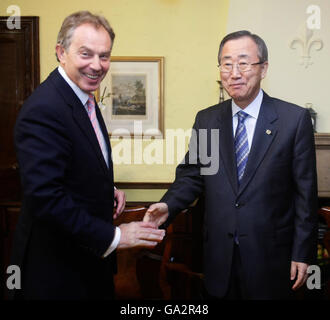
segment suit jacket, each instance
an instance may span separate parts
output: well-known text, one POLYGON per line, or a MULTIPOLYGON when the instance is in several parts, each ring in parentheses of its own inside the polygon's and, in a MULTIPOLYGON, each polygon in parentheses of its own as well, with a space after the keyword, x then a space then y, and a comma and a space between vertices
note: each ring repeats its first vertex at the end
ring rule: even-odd
POLYGON ((310 115, 306 109, 271 97, 264 93, 263 99, 243 179, 238 186, 232 122, 231 99, 201 111, 197 114, 194 126, 195 132, 185 159, 177 168, 175 181, 161 201, 168 203, 170 216, 166 223, 170 223, 176 214, 188 206, 197 197, 204 193, 205 201, 204 234, 204 268, 206 288, 211 295, 221 297, 225 295, 228 285, 231 267, 235 232, 237 232, 244 276, 248 293, 252 299, 265 299, 282 298, 290 292, 290 261, 313 263, 316 252, 317 228, 317 187, 314 137, 310 115), (206 156, 211 154, 218 163, 218 170, 212 174, 201 174, 201 169, 207 169, 206 156), (191 156, 192 145, 196 156, 191 156))
POLYGON ((112 295, 113 274, 115 268, 113 253, 105 259, 101 258, 113 240, 115 228, 112 224, 114 197, 113 172, 111 157, 111 149, 106 128, 100 112, 96 105, 96 114, 109 151, 109 169, 104 159, 86 109, 56 68, 25 102, 18 116, 15 128, 15 141, 24 195, 21 215, 17 227, 13 251, 12 263, 20 266, 22 274, 22 289, 19 293, 25 298, 34 299, 76 299, 106 297, 112 295))

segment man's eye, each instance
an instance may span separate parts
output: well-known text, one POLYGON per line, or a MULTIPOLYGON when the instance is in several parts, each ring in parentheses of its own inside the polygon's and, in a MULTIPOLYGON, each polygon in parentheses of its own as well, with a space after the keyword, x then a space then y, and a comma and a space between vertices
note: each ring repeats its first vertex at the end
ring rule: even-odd
POLYGON ((230 63, 225 63, 224 66, 227 67, 232 67, 234 65, 230 63))
POLYGON ((84 57, 88 57, 91 55, 87 52, 83 52, 80 54, 84 57))
POLYGON ((249 65, 248 64, 247 62, 240 62, 239 65, 244 67, 245 66, 249 65))

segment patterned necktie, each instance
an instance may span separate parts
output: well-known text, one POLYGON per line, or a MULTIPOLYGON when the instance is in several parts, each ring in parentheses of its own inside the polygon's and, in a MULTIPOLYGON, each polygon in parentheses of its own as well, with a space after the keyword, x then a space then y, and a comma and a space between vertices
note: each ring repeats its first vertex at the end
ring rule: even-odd
POLYGON ((103 138, 96 115, 95 104, 94 95, 90 93, 88 99, 87 104, 87 108, 88 114, 98 140, 102 153, 107 164, 108 165, 107 157, 108 155, 107 149, 104 138, 103 138))
POLYGON ((240 183, 241 179, 242 179, 248 158, 249 150, 247 131, 244 122, 248 116, 245 112, 241 111, 237 113, 238 119, 238 123, 235 136, 235 148, 237 167, 238 183, 240 183))

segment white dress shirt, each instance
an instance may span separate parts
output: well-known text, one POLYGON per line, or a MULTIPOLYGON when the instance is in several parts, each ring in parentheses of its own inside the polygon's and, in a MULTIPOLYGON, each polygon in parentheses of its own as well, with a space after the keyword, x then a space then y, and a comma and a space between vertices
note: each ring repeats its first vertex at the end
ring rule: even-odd
MULTIPOLYGON (((59 65, 58 70, 59 72, 64 79, 69 85, 77 96, 85 108, 86 112, 88 112, 87 109, 88 94, 80 89, 67 75, 64 69, 60 66, 59 65)), ((116 227, 115 232, 114 238, 111 244, 103 256, 104 257, 108 256, 110 253, 116 249, 120 240, 121 232, 119 227, 116 227)), ((104 154, 104 158, 108 166, 108 152, 106 149, 106 154, 104 154)), ((101 131, 98 121, 96 117, 96 122, 99 129, 101 131)), ((102 138, 105 145, 105 141, 103 135, 101 135, 101 140, 102 138)))
POLYGON ((244 110, 237 106, 233 99, 232 102, 232 113, 233 119, 232 117, 233 125, 233 136, 235 137, 236 130, 238 123, 238 118, 237 114, 238 112, 243 110, 245 113, 249 115, 246 119, 244 123, 247 131, 249 150, 251 150, 251 147, 253 139, 255 128, 259 113, 263 97, 263 92, 260 88, 260 90, 257 96, 244 110))

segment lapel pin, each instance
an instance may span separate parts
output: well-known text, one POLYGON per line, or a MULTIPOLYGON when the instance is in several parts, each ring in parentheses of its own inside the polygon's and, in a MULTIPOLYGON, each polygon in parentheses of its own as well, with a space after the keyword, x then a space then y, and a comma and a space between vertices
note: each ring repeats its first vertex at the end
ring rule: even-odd
POLYGON ((266 132, 267 135, 271 135, 272 131, 271 133, 271 130, 267 129, 266 132))

